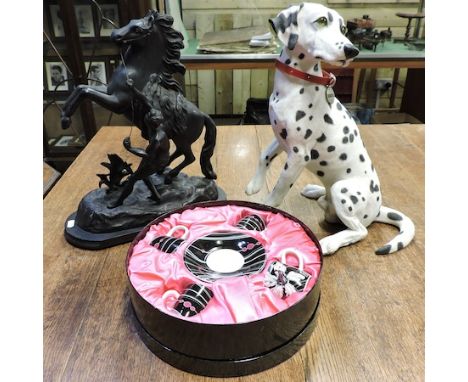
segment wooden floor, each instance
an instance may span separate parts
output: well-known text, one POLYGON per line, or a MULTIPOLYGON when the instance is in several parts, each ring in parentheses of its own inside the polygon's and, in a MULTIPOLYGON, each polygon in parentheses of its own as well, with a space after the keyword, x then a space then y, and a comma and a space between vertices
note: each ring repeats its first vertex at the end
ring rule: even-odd
MULTIPOLYGON (((324 259, 321 306, 316 328, 307 344, 292 358, 270 370, 246 377, 231 379, 252 382, 294 381, 424 381, 424 125, 367 125, 359 127, 380 178, 384 204, 402 211, 413 219, 416 226, 416 237, 409 247, 389 256, 376 256, 373 251, 397 234, 395 227, 377 223, 370 227, 368 238, 324 259)), ((105 127, 100 131, 49 193, 44 201, 44 381, 213 381, 217 379, 201 377, 180 371, 162 362, 149 351, 138 337, 131 316, 124 262, 128 244, 100 251, 88 251, 77 249, 67 244, 63 236, 63 225, 68 215, 75 211, 81 198, 99 184, 96 173, 107 172, 99 163, 107 160, 106 153, 117 153, 135 165, 139 160, 124 151, 121 142, 131 129, 122 127, 105 127)), ((284 163, 284 153, 273 163, 266 190, 247 198, 243 190, 254 172, 259 153, 269 142, 272 136, 271 128, 264 126, 223 126, 218 128, 218 138, 213 163, 218 175, 218 183, 231 199, 241 199, 259 202, 273 186, 284 163)), ((298 217, 321 238, 337 229, 323 223, 323 213, 315 202, 302 197, 299 192, 307 183, 318 182, 314 176, 305 171, 290 191, 280 208, 298 217)), ((199 164, 195 163, 186 170, 190 174, 199 174, 199 164)), ((137 131, 134 127, 131 139, 138 144, 137 131)), ((201 148, 199 144, 196 149, 197 158, 201 148)))

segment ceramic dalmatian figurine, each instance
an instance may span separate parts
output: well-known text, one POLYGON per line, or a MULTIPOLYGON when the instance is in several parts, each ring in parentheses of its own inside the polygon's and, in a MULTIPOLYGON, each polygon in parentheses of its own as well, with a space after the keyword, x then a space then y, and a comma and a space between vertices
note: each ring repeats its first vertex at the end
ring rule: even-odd
POLYGON ((382 198, 378 176, 364 145, 357 126, 350 114, 334 96, 332 89, 335 77, 321 69, 321 61, 344 67, 360 52, 345 36, 345 24, 343 18, 335 11, 318 4, 304 3, 284 9, 276 18, 270 19, 271 26, 285 46, 276 65, 274 88, 269 100, 269 115, 276 138, 261 155, 255 176, 247 186, 246 193, 250 195, 258 192, 264 184, 269 164, 283 149, 287 154, 287 160, 275 187, 265 200, 265 205, 278 206, 305 167, 316 175, 325 186, 307 185, 302 192, 305 197, 316 199, 325 213, 326 221, 334 223, 341 221, 347 228, 320 241, 324 254, 332 254, 341 247, 357 242, 367 235, 367 226, 376 221, 391 224, 398 227, 400 232, 395 238, 382 247, 376 250, 376 254, 387 254, 407 246, 414 236, 415 228, 411 220, 402 213, 382 205, 382 198))

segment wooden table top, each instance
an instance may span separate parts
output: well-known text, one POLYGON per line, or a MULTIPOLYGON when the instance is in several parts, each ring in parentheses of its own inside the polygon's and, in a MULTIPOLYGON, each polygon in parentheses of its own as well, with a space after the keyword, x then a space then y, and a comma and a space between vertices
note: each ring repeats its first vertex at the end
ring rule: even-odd
MULTIPOLYGON (((379 174, 385 205, 398 209, 412 218, 416 227, 416 238, 407 248, 388 256, 375 256, 374 250, 385 243, 397 233, 394 227, 377 223, 370 226, 367 238, 324 259, 321 303, 316 328, 306 345, 289 360, 265 372, 235 379, 245 381, 424 381, 424 125, 364 125, 359 128, 379 174)), ((64 223, 69 214, 75 211, 81 198, 98 185, 97 173, 104 170, 100 163, 107 160, 106 153, 117 153, 135 166, 139 160, 124 150, 121 143, 131 129, 124 127, 103 127, 44 199, 44 311, 43 315, 44 381, 215 381, 215 378, 206 378, 179 371, 160 360, 148 350, 138 336, 132 320, 124 263, 128 244, 98 251, 90 251, 74 248, 66 242, 63 233, 64 223)), ((275 183, 285 159, 284 153, 273 164, 266 183, 268 189, 249 197, 244 194, 244 188, 253 174, 260 152, 273 137, 269 126, 220 126, 218 130, 218 139, 212 163, 218 174, 218 184, 226 191, 228 198, 260 202, 275 183)), ((301 196, 300 191, 307 184, 319 181, 311 173, 304 171, 279 208, 299 218, 313 230, 319 239, 331 233, 334 229, 323 222, 323 213, 316 203, 301 196)), ((200 175, 198 160, 185 171, 192 175, 200 175)), ((133 127, 132 140, 141 143, 137 129, 133 127)), ((198 159, 201 143, 199 139, 194 150, 198 159)))

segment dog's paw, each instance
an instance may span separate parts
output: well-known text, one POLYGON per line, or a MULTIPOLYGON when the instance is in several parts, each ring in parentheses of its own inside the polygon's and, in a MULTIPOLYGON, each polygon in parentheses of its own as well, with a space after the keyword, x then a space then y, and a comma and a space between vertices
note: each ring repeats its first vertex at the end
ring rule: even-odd
POLYGON ((248 195, 252 195, 258 193, 260 190, 262 186, 262 182, 258 180, 256 179, 258 178, 253 178, 248 184, 245 189, 245 193, 248 195))
POLYGON ((270 194, 264 199, 263 204, 273 207, 276 207, 280 205, 282 201, 283 200, 278 200, 274 195, 270 194))
POLYGON ((339 244, 331 237, 333 236, 329 236, 324 238, 319 241, 322 249, 323 255, 330 255, 336 252, 339 248, 339 244))
POLYGON ((301 194, 307 198, 316 200, 322 196, 324 196, 326 192, 324 187, 316 185, 309 184, 305 186, 301 192, 301 194))

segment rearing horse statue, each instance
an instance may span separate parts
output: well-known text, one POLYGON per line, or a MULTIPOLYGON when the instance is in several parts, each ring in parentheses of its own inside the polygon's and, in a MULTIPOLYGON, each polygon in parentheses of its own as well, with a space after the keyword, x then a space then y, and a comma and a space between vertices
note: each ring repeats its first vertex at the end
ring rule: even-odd
MULTIPOLYGON (((200 157, 201 171, 208 179, 217 179, 210 161, 216 142, 216 126, 212 119, 183 97, 181 87, 172 77, 174 73, 185 74, 185 68, 180 62, 180 49, 184 47, 182 34, 172 28, 173 18, 168 15, 164 15, 152 10, 143 18, 129 21, 129 24, 112 32, 111 39, 125 50, 122 62, 115 70, 109 83, 105 89, 84 85, 77 86, 67 100, 62 110, 61 120, 63 129, 70 127, 71 116, 84 99, 89 99, 117 114, 123 114, 140 129, 142 137, 150 141, 157 140, 161 135, 156 132, 162 128, 166 137, 174 142, 177 150, 169 157, 169 146, 165 144, 154 144, 160 150, 167 148, 167 152, 161 153, 161 158, 168 158, 164 163, 160 161, 150 162, 155 155, 143 156, 141 165, 152 170, 160 172, 179 156, 184 155, 184 160, 166 175, 166 184, 170 182, 183 168, 196 160, 190 147, 200 136, 205 126, 205 138, 200 157)), ((124 147, 135 154, 128 137, 124 143, 124 147)), ((122 194, 117 204, 121 204, 127 195, 122 194)))

